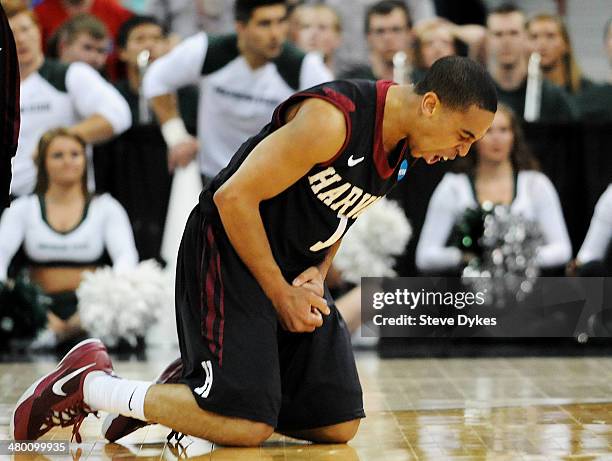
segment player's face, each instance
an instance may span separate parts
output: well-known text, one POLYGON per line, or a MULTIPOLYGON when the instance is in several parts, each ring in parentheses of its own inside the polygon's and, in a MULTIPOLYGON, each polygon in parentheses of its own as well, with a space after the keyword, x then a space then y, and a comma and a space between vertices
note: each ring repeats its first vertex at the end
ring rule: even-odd
POLYGON ((30 65, 42 57, 41 36, 39 28, 28 13, 24 12, 17 15, 9 19, 9 24, 14 36, 16 45, 18 59, 21 66, 25 66, 30 65))
POLYGON ((153 61, 165 53, 167 49, 167 44, 161 26, 151 23, 149 24, 142 24, 134 27, 129 33, 126 42, 125 49, 119 50, 119 56, 121 60, 133 66, 137 66, 137 57, 142 51, 147 50, 150 52, 150 61, 153 61))
POLYGON ((236 29, 244 45, 249 52, 265 60, 271 60, 279 56, 281 52, 288 33, 287 12, 285 5, 280 4, 278 5, 262 6, 254 10, 250 19, 245 23, 237 22, 236 29))
POLYGON ((421 46, 421 53, 425 68, 429 68, 434 62, 443 57, 450 56, 455 54, 455 50, 453 38, 450 30, 446 27, 438 27, 423 34, 420 40, 421 46))
POLYGON ((429 164, 433 164, 443 160, 452 160, 459 156, 464 157, 468 152, 472 144, 477 140, 482 138, 491 124, 494 117, 493 113, 472 105, 466 110, 452 110, 441 105, 436 95, 432 92, 424 94, 421 106, 421 122, 418 132, 410 136, 409 143, 413 157, 422 158, 429 164))
POLYGON ((73 42, 62 47, 60 59, 65 62, 84 62, 98 70, 102 70, 105 65, 110 49, 110 44, 108 38, 97 39, 86 33, 82 33, 77 36, 73 42))
POLYGON ((385 62, 392 62, 393 57, 397 52, 406 50, 410 40, 410 31, 407 22, 406 15, 402 9, 396 8, 387 15, 381 15, 375 14, 370 17, 369 24, 369 32, 367 36, 368 43, 371 51, 385 62))
POLYGON ((524 24, 524 16, 518 12, 504 14, 494 14, 490 15, 487 21, 487 46, 489 51, 500 66, 515 66, 523 59, 527 52, 527 36, 524 24))
POLYGON ((514 143, 514 135, 509 115, 502 110, 498 110, 494 118, 491 126, 481 140, 478 141, 475 145, 478 154, 481 160, 485 160, 489 162, 499 163, 508 160, 514 143))
POLYGON ((77 141, 72 138, 63 136, 58 136, 49 144, 46 155, 45 161, 45 165, 49 179, 49 183, 64 186, 69 186, 81 182, 86 166, 86 159, 84 149, 77 141))
POLYGON ((544 68, 551 68, 557 65, 561 62, 562 58, 567 52, 567 46, 563 38, 558 25, 555 21, 549 20, 539 20, 531 23, 528 30, 530 47, 532 51, 538 52, 541 56, 541 66, 544 68))

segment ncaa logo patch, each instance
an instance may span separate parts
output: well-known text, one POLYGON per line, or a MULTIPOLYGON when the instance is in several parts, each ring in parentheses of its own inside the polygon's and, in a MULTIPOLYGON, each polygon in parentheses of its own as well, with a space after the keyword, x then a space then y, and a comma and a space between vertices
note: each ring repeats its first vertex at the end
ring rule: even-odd
POLYGON ((398 172, 397 181, 398 181, 402 180, 405 176, 408 168, 408 161, 409 160, 405 159, 401 162, 400 167, 398 172))

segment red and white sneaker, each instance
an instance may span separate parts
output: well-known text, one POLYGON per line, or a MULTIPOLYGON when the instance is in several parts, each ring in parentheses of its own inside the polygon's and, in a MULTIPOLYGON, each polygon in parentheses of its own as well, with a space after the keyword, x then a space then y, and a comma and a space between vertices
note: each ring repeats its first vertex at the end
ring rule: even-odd
MULTIPOLYGON (((138 419, 118 414, 109 414, 104 420, 102 428, 102 434, 108 441, 113 442, 149 424, 138 419)), ((177 383, 180 378, 182 373, 183 367, 181 358, 176 358, 156 379, 155 384, 177 383)))
POLYGON ((89 339, 81 342, 71 349, 59 363, 55 370, 39 379, 27 389, 18 401, 10 422, 10 433, 14 440, 33 440, 37 439, 54 427, 59 426, 63 427, 74 426, 72 437, 76 439, 77 443, 81 443, 79 429, 82 422, 89 413, 96 413, 83 402, 83 385, 86 375, 93 371, 101 371, 111 374, 113 369, 111 360, 103 343, 97 339, 89 339))

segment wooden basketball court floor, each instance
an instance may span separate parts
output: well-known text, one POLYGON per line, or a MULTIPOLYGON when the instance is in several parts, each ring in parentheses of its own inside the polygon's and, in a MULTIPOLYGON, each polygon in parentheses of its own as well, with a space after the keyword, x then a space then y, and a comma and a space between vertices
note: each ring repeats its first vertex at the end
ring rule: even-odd
MULTIPOLYGON (((612 460, 612 358, 388 359, 382 360, 372 353, 361 353, 357 356, 367 415, 355 439, 347 445, 313 445, 274 434, 261 448, 243 449, 219 447, 205 441, 186 437, 179 446, 166 443, 167 427, 148 426, 113 444, 106 443, 100 435, 101 420, 90 415, 81 427, 83 444, 70 444, 70 456, 19 455, 15 456, 0 455, 0 459, 31 460, 171 460, 182 459, 205 460, 300 460, 384 460, 612 460)), ((27 363, 0 363, 0 439, 8 439, 9 418, 16 400, 35 378, 55 367, 53 361, 35 361, 27 363)), ((126 378, 152 379, 176 355, 172 350, 159 354, 148 353, 148 361, 114 361, 116 372, 126 378)), ((70 429, 55 430, 44 436, 49 440, 69 440, 70 429)))

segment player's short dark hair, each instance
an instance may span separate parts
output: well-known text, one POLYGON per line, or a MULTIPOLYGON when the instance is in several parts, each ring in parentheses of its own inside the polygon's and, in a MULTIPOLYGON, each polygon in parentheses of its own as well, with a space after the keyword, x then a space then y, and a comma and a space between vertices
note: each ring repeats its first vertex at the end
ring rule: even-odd
POLYGON ((406 19, 406 26, 411 29, 412 25, 411 15, 407 5, 403 0, 381 0, 371 5, 367 8, 364 20, 364 31, 366 35, 370 32, 370 20, 373 15, 383 15, 385 16, 391 14, 393 10, 398 9, 402 10, 404 12, 406 19))
POLYGON ((236 0, 234 6, 234 17, 236 21, 245 23, 249 21, 252 16, 254 10, 260 7, 273 5, 280 4, 287 6, 287 2, 284 0, 236 0))
POLYGON ((442 104, 454 110, 466 110, 473 105, 485 110, 495 113, 497 109, 497 94, 494 82, 484 67, 478 63, 468 58, 456 56, 449 56, 436 60, 425 76, 415 87, 415 93, 422 95, 430 91, 436 93, 442 104))
POLYGON ((142 25, 149 24, 156 25, 162 28, 163 35, 166 35, 166 30, 159 20, 152 16, 146 15, 135 15, 122 23, 118 31, 116 41, 118 48, 125 49, 129 36, 133 29, 137 27, 142 25))
POLYGON ((612 26, 612 17, 610 17, 607 21, 604 27, 603 40, 606 41, 609 33, 612 26))

